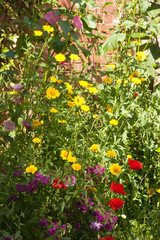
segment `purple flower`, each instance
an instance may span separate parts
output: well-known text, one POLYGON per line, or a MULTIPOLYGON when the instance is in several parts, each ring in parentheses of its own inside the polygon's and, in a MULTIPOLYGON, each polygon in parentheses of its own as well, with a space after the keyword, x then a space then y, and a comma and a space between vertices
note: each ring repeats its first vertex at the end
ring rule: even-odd
POLYGON ((95 230, 96 228, 97 231, 101 229, 102 226, 103 228, 103 226, 100 222, 96 221, 94 221, 90 224, 90 228, 93 230, 95 230))
POLYGON ((15 124, 12 122, 8 120, 3 123, 3 124, 7 132, 8 131, 9 132, 15 129, 16 129, 15 124))
POLYGON ((71 224, 74 225, 72 226, 78 229, 82 228, 81 227, 81 224, 78 222, 76 223, 71 224))
POLYGON ((114 226, 116 223, 118 218, 117 217, 113 217, 113 215, 110 219, 109 218, 107 222, 104 226, 104 229, 110 232, 111 232, 114 227, 114 226))
POLYGON ((77 208, 83 213, 87 212, 87 207, 85 206, 85 202, 79 203, 81 202, 76 202, 75 207, 76 208, 77 208))
POLYGON ((19 84, 16 84, 13 86, 14 90, 18 91, 19 92, 23 86, 23 85, 20 84, 22 83, 17 83, 19 84))
POLYGON ((29 183, 28 182, 28 187, 29 191, 31 194, 35 192, 37 190, 38 186, 38 185, 37 181, 33 181, 29 183))
POLYGON ((82 27, 83 30, 83 24, 80 18, 78 17, 80 16, 74 16, 73 21, 73 26, 78 28, 79 31, 82 27))
POLYGON ((22 103, 24 100, 25 99, 19 98, 15 98, 12 100, 16 103, 22 103))
POLYGON ((64 223, 60 228, 66 229, 66 225, 64 223))
POLYGON ((54 234, 57 232, 57 228, 51 228, 47 230, 49 231, 48 232, 50 236, 56 235, 54 234))
MULTIPOLYGON (((71 182, 70 186, 74 186, 76 183, 76 179, 74 175, 72 175, 71 178, 72 182, 71 182)), ((65 184, 67 188, 68 186, 68 178, 70 177, 66 176, 66 183, 65 184)))
POLYGON ((26 120, 23 120, 22 123, 22 125, 26 127, 27 128, 31 127, 31 125, 28 121, 27 123, 26 120))
POLYGON ((56 17, 55 12, 56 11, 50 11, 46 13, 44 17, 49 23, 53 25, 54 24, 57 22, 59 21, 57 20, 61 17, 58 15, 56 17))
POLYGON ((43 228, 49 225, 49 224, 46 220, 42 219, 41 221, 40 219, 40 224, 41 224, 43 228))
POLYGON ((42 173, 41 175, 38 171, 35 175, 34 179, 36 180, 34 181, 39 181, 44 185, 50 183, 50 178, 45 176, 44 177, 42 173))
POLYGON ((15 195, 14 195, 10 197, 10 200, 16 202, 18 202, 19 198, 15 195))
POLYGON ((23 173, 23 171, 21 171, 15 170, 13 175, 11 176, 18 176, 16 175, 21 176, 23 173))

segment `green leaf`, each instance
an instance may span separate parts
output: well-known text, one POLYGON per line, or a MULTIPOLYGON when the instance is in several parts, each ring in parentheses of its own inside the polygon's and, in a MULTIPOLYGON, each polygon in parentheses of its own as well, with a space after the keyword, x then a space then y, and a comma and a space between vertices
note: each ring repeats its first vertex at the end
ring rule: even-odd
POLYGON ((126 34, 122 33, 118 33, 118 34, 111 35, 109 38, 102 46, 103 51, 106 52, 111 50, 115 50, 117 47, 119 41, 124 41, 126 37, 126 34))
POLYGON ((130 37, 135 38, 143 38, 147 36, 147 33, 134 33, 130 35, 132 36, 130 37))
POLYGON ((127 25, 127 27, 131 27, 135 25, 135 23, 134 22, 130 20, 127 20, 125 21, 120 25, 123 26, 127 25))
POLYGON ((68 21, 64 21, 60 19, 58 21, 59 25, 61 28, 64 34, 69 35, 67 34, 71 31, 71 27, 68 21))
POLYGON ((150 5, 150 2, 147 0, 140 0, 139 2, 139 6, 142 13, 146 12, 146 11, 150 5))
POLYGON ((149 11, 148 10, 148 15, 152 18, 153 17, 154 18, 158 15, 160 14, 160 8, 156 9, 153 10, 149 11))
POLYGON ((84 15, 83 19, 89 28, 94 29, 96 28, 96 18, 93 14, 89 14, 85 16, 84 15))
POLYGON ((63 201, 61 205, 61 211, 62 213, 65 207, 65 202, 63 201))
POLYGON ((155 151, 160 153, 160 146, 159 148, 155 150, 155 151))
POLYGON ((16 51, 11 51, 5 52, 1 54, 0 53, 0 57, 9 58, 18 58, 19 56, 17 51, 15 50, 16 51))
POLYGON ((107 5, 114 4, 111 2, 107 2, 103 5, 102 10, 104 10, 104 9, 107 5))

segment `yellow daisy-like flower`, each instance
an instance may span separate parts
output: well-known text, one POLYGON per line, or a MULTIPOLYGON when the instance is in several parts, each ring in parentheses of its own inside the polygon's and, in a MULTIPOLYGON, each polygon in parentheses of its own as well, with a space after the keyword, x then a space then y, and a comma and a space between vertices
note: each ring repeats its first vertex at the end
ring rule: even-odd
POLYGON ((72 54, 68 57, 72 60, 76 60, 77 61, 81 58, 76 54, 72 54))
POLYGON ((67 121, 65 120, 58 120, 59 123, 67 123, 67 121))
POLYGON ((112 175, 116 175, 120 173, 122 171, 120 166, 117 164, 112 164, 110 168, 110 173, 111 171, 112 175))
POLYGON ((49 25, 43 25, 42 29, 47 32, 50 33, 54 31, 54 28, 49 25))
POLYGON ((50 111, 52 113, 57 113, 59 111, 57 109, 53 108, 51 108, 50 111))
POLYGON ((65 55, 64 55, 60 53, 56 55, 55 58, 57 62, 62 62, 66 60, 66 59, 65 55))
POLYGON ((117 81, 117 84, 121 84, 121 79, 117 79, 116 83, 117 81))
POLYGON ((106 83, 111 84, 112 81, 109 77, 105 77, 104 80, 106 83))
POLYGON ((16 95, 20 93, 17 91, 13 91, 9 93, 11 94, 9 95, 16 95))
POLYGON ((67 105, 72 108, 75 106, 75 103, 70 101, 69 102, 68 100, 67 105))
POLYGON ((142 80, 136 77, 132 77, 130 81, 134 83, 135 84, 141 84, 142 82, 140 81, 142 80))
POLYGON ((54 88, 51 88, 51 87, 47 89, 46 92, 46 97, 49 99, 54 99, 60 96, 60 92, 54 88))
POLYGON ((97 189, 93 187, 87 187, 86 189, 88 192, 93 191, 91 192, 96 191, 97 191, 97 189))
POLYGON ((34 33, 35 36, 42 36, 43 32, 39 30, 35 30, 34 33))
POLYGON ((34 138, 33 140, 32 138, 32 142, 37 143, 41 143, 42 139, 38 138, 34 138))
POLYGON ((94 93, 94 94, 98 93, 98 90, 94 87, 88 87, 90 88, 86 88, 88 89, 90 93, 94 93))
POLYGON ((108 156, 113 157, 117 156, 116 152, 114 152, 109 150, 106 152, 108 156))
POLYGON ((137 41, 130 41, 135 44, 141 44, 137 41))
POLYGON ((139 52, 137 52, 136 55, 136 60, 139 61, 144 61, 146 59, 147 55, 145 52, 141 51, 139 52))
POLYGON ((128 160, 129 159, 132 159, 132 156, 131 155, 127 155, 128 160))
POLYGON ((106 66, 108 71, 109 70, 113 70, 117 67, 116 66, 115 64, 108 64, 106 66))
POLYGON ((26 172, 28 173, 32 173, 33 174, 37 171, 37 167, 33 166, 35 165, 30 165, 30 166, 26 168, 26 172))
POLYGON ((73 163, 77 161, 76 159, 77 158, 72 156, 72 152, 70 150, 68 156, 67 160, 68 162, 72 162, 73 163))
POLYGON ((78 171, 81 169, 81 165, 77 163, 76 163, 72 164, 72 166, 73 170, 78 171))
POLYGON ((90 109, 90 107, 86 105, 81 105, 81 109, 86 112, 88 112, 90 109))
POLYGON ((73 101, 75 105, 79 105, 80 106, 85 103, 85 99, 83 97, 76 95, 78 96, 74 97, 73 101))
POLYGON ((67 160, 68 156, 68 152, 66 150, 62 150, 60 155, 63 160, 67 160))
POLYGON ((62 83, 63 81, 59 79, 56 79, 55 76, 51 76, 50 79, 52 82, 62 83))
POLYGON ((44 122, 43 121, 33 120, 33 127, 36 127, 42 125, 44 122))
POLYGON ((155 194, 154 188, 152 188, 148 189, 149 198, 150 197, 155 194))
POLYGON ((160 189, 158 189, 157 192, 160 193, 160 189))
POLYGON ((82 81, 79 81, 80 86, 84 87, 85 88, 89 87, 88 86, 88 82, 86 81, 80 80, 82 81))
POLYGON ((139 77, 140 75, 140 74, 137 70, 133 72, 132 72, 130 76, 130 80, 134 77, 139 77))
POLYGON ((113 119, 109 121, 109 124, 112 125, 118 125, 120 123, 115 119, 113 119))
POLYGON ((100 116, 97 114, 93 114, 92 117, 96 119, 100 116))
POLYGON ((67 82, 65 83, 69 94, 73 94, 72 86, 68 83, 67 82))
POLYGON ((97 153, 98 151, 99 146, 97 144, 93 144, 90 148, 92 151, 93 152, 97 153))
POLYGON ((106 105, 107 111, 111 113, 112 115, 113 111, 112 108, 108 105, 106 105))

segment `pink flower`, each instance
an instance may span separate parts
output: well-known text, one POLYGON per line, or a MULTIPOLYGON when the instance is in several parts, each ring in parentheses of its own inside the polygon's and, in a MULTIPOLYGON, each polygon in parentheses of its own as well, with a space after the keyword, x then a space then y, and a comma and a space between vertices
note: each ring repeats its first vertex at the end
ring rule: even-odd
POLYGON ((31 127, 31 124, 30 123, 25 121, 24 119, 22 122, 22 125, 26 127, 27 128, 31 127))
POLYGON ((56 11, 50 11, 46 13, 44 17, 49 23, 53 25, 54 24, 57 22, 59 21, 57 20, 61 17, 58 15, 56 17, 55 12, 56 11))
POLYGON ((74 16, 73 21, 73 26, 78 28, 79 31, 81 27, 82 28, 83 28, 83 24, 80 18, 78 17, 80 16, 74 16))
POLYGON ((20 103, 24 102, 24 99, 20 98, 15 98, 12 100, 16 103, 20 103))
MULTIPOLYGON (((74 186, 76 183, 76 179, 74 175, 72 175, 71 178, 72 182, 69 184, 70 186, 74 186)), ((68 187, 68 178, 70 177, 66 176, 66 184, 65 182, 66 187, 68 187)))
POLYGON ((12 122, 8 120, 3 123, 3 124, 6 130, 7 132, 8 130, 8 132, 13 130, 16 129, 15 124, 12 122))
POLYGON ((63 66, 67 65, 67 63, 63 61, 59 64, 61 64, 63 66))
POLYGON ((19 91, 20 91, 23 86, 23 85, 20 84, 22 83, 17 83, 19 84, 16 84, 13 86, 14 90, 19 91))

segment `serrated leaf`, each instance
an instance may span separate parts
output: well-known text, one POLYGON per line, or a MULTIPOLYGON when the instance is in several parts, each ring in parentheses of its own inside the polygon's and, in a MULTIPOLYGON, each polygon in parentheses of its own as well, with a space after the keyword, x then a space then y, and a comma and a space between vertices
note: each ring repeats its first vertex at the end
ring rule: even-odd
POLYGON ((126 39, 126 34, 122 33, 118 33, 118 34, 111 35, 109 38, 102 46, 103 51, 106 52, 111 50, 115 50, 117 47, 119 41, 124 41, 125 37, 126 39))

